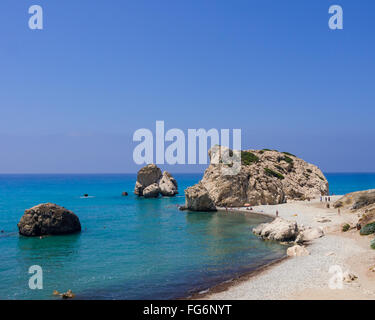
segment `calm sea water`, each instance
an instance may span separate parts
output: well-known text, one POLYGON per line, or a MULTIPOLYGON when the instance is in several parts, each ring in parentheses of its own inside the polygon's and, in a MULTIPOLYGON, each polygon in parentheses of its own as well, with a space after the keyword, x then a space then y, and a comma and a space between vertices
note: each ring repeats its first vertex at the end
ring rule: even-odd
MULTIPOLYGON (((52 294, 53 290, 65 291, 72 288, 78 298, 89 299, 167 299, 186 296, 193 292, 199 291, 282 257, 286 248, 278 244, 258 240, 251 232, 251 228, 268 218, 255 215, 212 213, 190 213, 178 211, 177 205, 184 203, 183 190, 197 182, 202 175, 174 175, 179 183, 180 196, 173 198, 143 199, 135 197, 132 193, 136 175, 0 175, 0 230, 5 230, 0 235, 0 299, 56 299, 52 294), (72 210, 79 216, 83 229, 81 234, 40 238, 26 238, 18 235, 17 224, 25 209, 44 202, 53 202, 72 210), (43 269, 43 290, 30 290, 28 286, 29 275, 28 270, 31 265, 40 265, 43 269), (85 192, 94 197, 85 199, 81 198, 85 192), (121 197, 122 191, 129 191, 129 197, 121 197)), ((327 174, 332 192, 338 194, 375 187, 375 174, 327 174)))

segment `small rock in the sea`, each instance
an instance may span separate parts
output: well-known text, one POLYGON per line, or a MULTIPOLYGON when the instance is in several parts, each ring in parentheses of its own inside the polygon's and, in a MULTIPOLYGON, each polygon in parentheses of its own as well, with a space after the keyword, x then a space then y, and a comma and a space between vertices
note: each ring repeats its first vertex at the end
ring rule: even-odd
POLYGON ((128 192, 122 192, 122 196, 128 196, 128 192))
POLYGON ((88 194, 84 194, 84 197, 88 197, 89 195, 88 194))
POLYGON ((56 295, 60 295, 60 293, 56 290, 54 290, 53 293, 53 295, 58 296, 56 295))
POLYGON ((359 277, 354 274, 348 271, 344 272, 343 276, 343 280, 348 283, 355 281, 355 280, 359 277))
POLYGON ((70 299, 75 297, 75 295, 72 291, 72 290, 69 289, 67 292, 61 294, 61 297, 64 299, 70 299))
POLYGON ((1 233, 4 233, 4 230, 1 230, 1 233))
POLYGON ((287 255, 291 257, 304 256, 306 256, 310 254, 308 250, 303 246, 297 245, 294 246, 287 249, 287 255))

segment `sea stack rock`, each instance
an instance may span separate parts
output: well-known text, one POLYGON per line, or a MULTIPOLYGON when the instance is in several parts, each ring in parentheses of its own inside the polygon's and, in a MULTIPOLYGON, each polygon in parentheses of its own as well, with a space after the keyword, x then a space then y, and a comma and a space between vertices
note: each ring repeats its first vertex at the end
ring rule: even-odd
MULTIPOLYGON (((215 146, 208 151, 211 162, 200 182, 201 186, 199 189, 207 190, 209 197, 216 207, 240 207, 246 204, 252 206, 269 204, 268 205, 285 203, 287 199, 303 200, 317 197, 329 194, 328 182, 319 168, 289 153, 266 149, 262 150, 249 150, 241 151, 241 165, 239 170, 236 174, 232 175, 225 174, 226 170, 230 165, 222 163, 216 153, 223 154, 229 148, 215 146)), ((191 192, 191 187, 185 191, 187 209, 201 211, 204 209, 195 206, 196 201, 192 201, 191 192)))
POLYGON ((166 171, 162 173, 161 169, 154 164, 149 164, 138 171, 137 179, 135 187, 134 193, 139 196, 143 196, 146 198, 154 198, 159 196, 160 194, 164 196, 173 196, 178 193, 178 189, 177 182, 170 173, 166 171))
POLYGON ((173 196, 176 194, 178 194, 178 187, 177 182, 169 172, 165 171, 164 171, 162 176, 159 182, 160 193, 164 196, 173 196))
POLYGON ((50 203, 44 203, 46 204, 41 204, 26 210, 19 223, 18 222, 19 233, 22 235, 31 237, 35 236, 52 235, 58 235, 75 233, 81 231, 81 225, 78 216, 72 212, 58 205, 50 203))

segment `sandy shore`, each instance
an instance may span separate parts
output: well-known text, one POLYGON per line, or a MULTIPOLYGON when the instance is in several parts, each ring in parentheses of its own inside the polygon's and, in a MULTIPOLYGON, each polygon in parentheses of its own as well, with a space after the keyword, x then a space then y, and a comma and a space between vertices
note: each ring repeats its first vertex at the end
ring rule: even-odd
MULTIPOLYGON (((312 242, 307 248, 311 255, 303 257, 287 258, 251 274, 246 275, 235 281, 214 288, 208 292, 193 298, 212 299, 239 299, 243 300, 252 299, 375 299, 375 273, 368 269, 375 265, 375 251, 370 248, 370 241, 374 236, 360 236, 358 231, 354 229, 344 233, 340 230, 344 223, 350 223, 354 225, 358 219, 357 215, 343 210, 339 216, 336 209, 327 209, 326 204, 318 199, 310 201, 292 201, 285 204, 269 206, 258 206, 249 211, 274 216, 277 209, 280 217, 290 220, 295 220, 300 225, 315 227, 323 227, 325 236, 312 242), (342 288, 332 289, 329 285, 335 275, 331 268, 341 268, 342 272, 349 271, 359 277, 355 281, 348 283, 344 282, 342 288)), ((339 196, 331 197, 331 204, 340 197, 339 196)), ((233 209, 248 212, 245 208, 233 209)))

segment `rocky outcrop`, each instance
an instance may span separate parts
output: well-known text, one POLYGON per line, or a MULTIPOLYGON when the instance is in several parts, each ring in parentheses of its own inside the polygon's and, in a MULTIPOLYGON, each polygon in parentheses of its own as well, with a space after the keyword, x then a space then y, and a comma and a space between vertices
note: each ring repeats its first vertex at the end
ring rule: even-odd
POLYGON ((149 164, 138 171, 136 184, 135 187, 134 193, 139 196, 143 196, 143 190, 147 187, 155 183, 157 183, 158 185, 160 178, 161 180, 162 174, 161 169, 159 168, 154 164, 149 164))
POLYGON ((200 183, 199 183, 185 190, 185 195, 186 203, 184 207, 186 209, 188 209, 194 211, 215 211, 216 209, 214 202, 212 201, 206 188, 200 183))
POLYGON ((78 217, 72 212, 58 205, 50 203, 41 204, 26 210, 19 223, 18 222, 19 234, 26 236, 30 236, 57 235, 75 233, 81 231, 81 225, 78 217))
MULTIPOLYGON (((241 151, 241 165, 238 172, 233 175, 226 174, 226 170, 233 164, 225 164, 217 153, 223 154, 228 148, 215 146, 209 152, 211 162, 209 166, 206 170, 200 183, 207 191, 215 206, 222 207, 237 207, 242 206, 246 203, 252 206, 266 204, 278 204, 286 202, 289 199, 298 199, 302 200, 329 194, 328 182, 319 168, 312 164, 310 164, 292 154, 270 150, 253 150, 241 151)), ((187 205, 190 203, 187 198, 187 205)))
POLYGON ((143 196, 146 198, 155 198, 159 196, 160 190, 159 185, 156 183, 154 183, 146 187, 143 191, 143 196))
POLYGON ((341 208, 339 207, 346 208, 352 210, 366 209, 369 210, 373 208, 375 208, 375 189, 371 189, 371 190, 360 191, 351 193, 345 195, 335 202, 334 207, 337 208, 341 208))
POLYGON ((162 176, 159 182, 160 193, 164 196, 173 196, 176 194, 178 194, 178 187, 177 182, 169 172, 165 171, 164 171, 162 176))
POLYGON ((301 226, 300 228, 295 221, 289 221, 279 217, 269 223, 265 223, 261 224, 253 229, 253 233, 258 236, 265 240, 273 240, 283 242, 294 242, 298 244, 307 243, 324 236, 323 228, 314 228, 308 227, 308 228, 301 226))
POLYGON ((324 232, 322 228, 317 228, 319 227, 315 228, 307 228, 303 230, 300 230, 296 240, 297 243, 302 243, 309 242, 322 237, 324 236, 324 232))
POLYGON ((178 187, 177 182, 169 172, 165 171, 162 173, 161 169, 154 164, 149 164, 138 171, 137 179, 135 187, 134 193, 139 196, 143 196, 147 198, 154 198, 159 196, 160 194, 164 196, 173 196, 178 194, 178 187))
POLYGON ((337 208, 347 209, 359 216, 357 224, 357 229, 360 229, 371 223, 375 222, 375 189, 368 190, 350 193, 345 195, 339 199, 334 203, 334 207, 337 208))
POLYGON ((303 246, 298 245, 294 245, 294 246, 288 248, 287 251, 287 256, 293 257, 306 256, 310 254, 308 250, 303 246))
POLYGON ((293 241, 297 238, 298 232, 298 227, 296 221, 289 221, 282 218, 277 218, 272 221, 273 222, 261 224, 253 229, 253 233, 259 236, 263 239, 279 241, 293 241))

